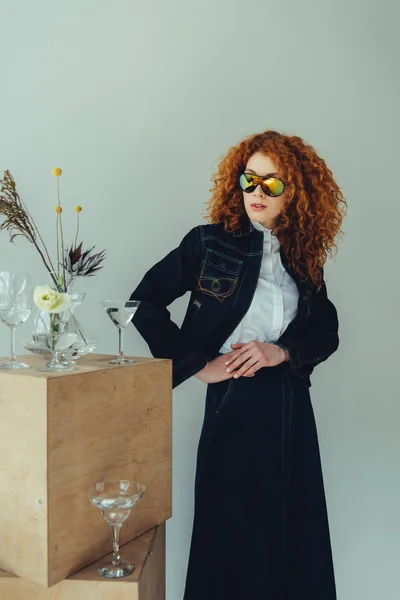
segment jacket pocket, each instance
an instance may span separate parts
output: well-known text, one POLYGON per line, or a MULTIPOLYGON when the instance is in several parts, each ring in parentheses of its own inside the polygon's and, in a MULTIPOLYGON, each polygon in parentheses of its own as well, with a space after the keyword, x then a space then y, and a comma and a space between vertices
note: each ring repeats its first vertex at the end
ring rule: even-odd
POLYGON ((238 277, 243 261, 238 260, 211 249, 207 249, 207 254, 198 277, 197 289, 208 295, 212 296, 220 302, 222 302, 234 292, 238 281, 238 277))
POLYGON ((218 403, 215 409, 215 414, 218 415, 224 407, 226 404, 232 392, 234 379, 231 378, 225 381, 228 381, 228 385, 223 395, 221 400, 218 403))

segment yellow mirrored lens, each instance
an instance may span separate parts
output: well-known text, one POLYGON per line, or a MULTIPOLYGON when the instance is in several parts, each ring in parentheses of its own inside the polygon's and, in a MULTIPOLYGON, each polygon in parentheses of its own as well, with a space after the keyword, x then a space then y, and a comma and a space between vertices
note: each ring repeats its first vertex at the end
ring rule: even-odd
POLYGON ((251 174, 245 173, 240 176, 240 185, 243 190, 247 192, 252 192, 260 184, 265 194, 272 196, 277 196, 281 195, 284 189, 284 185, 281 180, 273 177, 266 179, 262 177, 251 174))
POLYGON ((284 188, 283 183, 280 179, 270 178, 265 181, 265 182, 269 189, 272 195, 276 196, 281 194, 284 188))
POLYGON ((240 177, 240 184, 243 190, 245 190, 249 187, 253 185, 253 176, 248 174, 242 174, 240 177))

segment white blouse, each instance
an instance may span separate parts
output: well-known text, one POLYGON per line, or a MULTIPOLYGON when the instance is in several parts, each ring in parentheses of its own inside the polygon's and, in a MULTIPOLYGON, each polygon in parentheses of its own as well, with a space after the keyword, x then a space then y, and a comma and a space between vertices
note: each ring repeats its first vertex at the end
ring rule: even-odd
POLYGON ((221 354, 232 351, 231 344, 238 343, 246 343, 253 340, 271 343, 276 342, 296 315, 297 311, 299 293, 296 283, 283 267, 280 255, 280 243, 271 230, 252 220, 253 227, 264 232, 263 254, 260 274, 252 302, 247 312, 237 327, 220 349, 221 354))

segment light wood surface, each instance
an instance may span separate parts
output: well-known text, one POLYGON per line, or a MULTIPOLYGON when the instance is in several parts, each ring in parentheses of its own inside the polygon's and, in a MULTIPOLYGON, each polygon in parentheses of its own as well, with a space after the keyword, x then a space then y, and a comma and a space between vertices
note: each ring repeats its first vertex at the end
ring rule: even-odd
POLYGON ((135 565, 135 569, 132 574, 120 580, 110 581, 100 577, 97 570, 104 559, 97 561, 79 572, 49 588, 45 588, 39 585, 16 577, 0 570, 0 600, 165 600, 165 522, 159 526, 147 532, 121 548, 121 557, 135 565))
MULTIPOLYGON (((108 365, 109 356, 92 356, 78 360, 79 367, 73 371, 55 375, 28 369, 22 373, 0 372, 0 528, 2 539, 0 546, 0 568, 44 586, 51 586, 105 554, 110 546, 111 533, 99 510, 93 507, 85 495, 90 483, 105 479, 134 479, 146 485, 145 494, 122 528, 121 543, 127 542, 171 517, 171 416, 172 394, 171 361, 158 359, 139 359, 132 365, 122 366, 108 365)), ((44 364, 41 356, 24 357, 33 365, 44 364)))
POLYGON ((0 568, 13 572, 17 564, 29 565, 28 572, 47 573, 47 554, 48 542, 47 522, 48 506, 47 483, 47 437, 46 380, 42 379, 29 380, 11 376, 4 376, 0 370, 0 530, 1 534, 0 551, 0 568))
MULTIPOLYGON (((98 354, 89 354, 82 358, 76 361, 76 366, 73 371, 59 372, 48 372, 38 371, 37 368, 44 366, 49 359, 36 354, 29 354, 27 355, 19 355, 17 358, 25 363, 30 365, 30 369, 24 369, 13 371, 3 371, 8 375, 19 377, 31 377, 45 379, 64 377, 69 374, 87 373, 102 370, 108 370, 118 368, 122 369, 133 365, 120 365, 110 364, 108 361, 116 357, 114 355, 98 354)), ((144 364, 161 362, 165 362, 166 359, 161 359, 142 357, 135 357, 129 356, 127 357, 135 361, 133 364, 144 364)), ((9 360, 9 357, 0 357, 0 362, 9 360)))

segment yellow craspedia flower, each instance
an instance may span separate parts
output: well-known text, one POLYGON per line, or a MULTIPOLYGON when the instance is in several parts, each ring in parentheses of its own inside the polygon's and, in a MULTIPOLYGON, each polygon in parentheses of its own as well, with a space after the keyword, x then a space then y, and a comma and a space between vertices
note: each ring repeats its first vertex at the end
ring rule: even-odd
POLYGON ((57 168, 53 168, 52 170, 52 174, 57 177, 61 176, 62 172, 62 169, 58 167, 57 168))
POLYGON ((82 207, 78 205, 76 206, 75 207, 75 211, 78 213, 82 211, 82 207))
POLYGON ((62 212, 62 207, 60 206, 56 206, 54 210, 55 210, 56 213, 61 214, 62 212))

